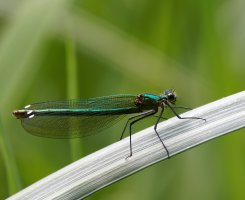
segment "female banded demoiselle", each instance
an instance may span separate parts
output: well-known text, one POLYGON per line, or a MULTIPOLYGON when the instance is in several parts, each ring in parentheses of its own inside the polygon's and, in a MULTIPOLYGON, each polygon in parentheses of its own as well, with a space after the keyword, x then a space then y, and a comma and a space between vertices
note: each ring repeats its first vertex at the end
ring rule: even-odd
POLYGON ((169 107, 174 114, 180 119, 199 119, 206 120, 198 117, 180 117, 174 109, 174 105, 177 97, 174 91, 167 89, 163 94, 159 95, 144 93, 137 95, 127 94, 123 94, 77 100, 55 101, 45 102, 32 104, 24 107, 25 109, 13 111, 13 115, 18 119, 20 119, 24 129, 32 134, 43 137, 56 138, 71 138, 88 136, 99 132, 103 129, 109 127, 128 114, 133 114, 137 113, 136 115, 129 117, 122 132, 120 140, 122 138, 127 127, 129 124, 130 146, 130 153, 129 157, 132 156, 132 144, 131 140, 132 130, 132 125, 144 118, 155 115, 158 111, 158 107, 161 109, 156 121, 154 128, 155 132, 167 153, 168 157, 170 157, 168 150, 157 131, 157 126, 163 114, 165 107, 169 107))

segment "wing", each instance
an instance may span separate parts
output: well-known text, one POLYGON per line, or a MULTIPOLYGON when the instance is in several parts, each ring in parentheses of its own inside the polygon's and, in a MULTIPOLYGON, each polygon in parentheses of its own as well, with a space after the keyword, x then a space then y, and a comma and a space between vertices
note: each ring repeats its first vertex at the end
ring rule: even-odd
POLYGON ((31 118, 21 118, 23 128, 32 134, 43 137, 58 138, 68 138, 83 137, 98 133, 102 130, 111 126, 124 117, 127 113, 118 113, 117 108, 123 109, 130 108, 133 110, 136 107, 134 103, 135 99, 135 95, 114 95, 110 96, 78 100, 58 101, 45 102, 41 103, 37 103, 26 107, 26 110, 30 110, 37 111, 47 109, 57 110, 62 109, 77 110, 75 109, 98 110, 103 110, 100 112, 94 112, 88 115, 75 114, 73 115, 59 115, 58 111, 56 115, 35 115, 31 118), (103 115, 103 111, 108 109, 113 110, 103 115))

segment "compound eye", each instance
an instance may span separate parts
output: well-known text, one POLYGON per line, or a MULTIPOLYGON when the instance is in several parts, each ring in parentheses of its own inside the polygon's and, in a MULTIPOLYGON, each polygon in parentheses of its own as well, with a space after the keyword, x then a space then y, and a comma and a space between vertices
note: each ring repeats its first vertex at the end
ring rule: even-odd
POLYGON ((169 93, 171 94, 168 94, 168 100, 171 102, 175 102, 176 101, 176 97, 173 93, 169 93))

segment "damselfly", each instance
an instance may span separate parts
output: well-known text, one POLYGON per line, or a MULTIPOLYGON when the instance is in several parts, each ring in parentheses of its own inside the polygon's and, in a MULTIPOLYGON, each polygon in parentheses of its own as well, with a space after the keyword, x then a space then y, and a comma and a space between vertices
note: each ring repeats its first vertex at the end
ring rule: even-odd
MULTIPOLYGON (((168 157, 170 156, 169 152, 157 131, 157 126, 163 114, 165 107, 169 107, 174 114, 180 119, 199 119, 206 120, 198 117, 180 117, 175 110, 176 106, 172 106, 175 104, 177 98, 174 90, 165 90, 163 94, 159 95, 144 93, 138 95, 124 94, 77 100, 55 101, 37 103, 25 106, 24 109, 13 111, 13 115, 18 119, 20 119, 25 130, 35 135, 44 137, 55 138, 68 138, 83 137, 97 133, 115 123, 127 114, 136 114, 136 115, 129 117, 125 125, 121 135, 121 140, 128 125, 129 125, 130 147, 130 156, 132 156, 132 141, 131 143, 132 128, 133 124, 147 117, 155 115, 158 111, 159 107, 161 109, 154 126, 155 132, 167 153, 168 157)), ((181 109, 185 107, 177 107, 181 109)))

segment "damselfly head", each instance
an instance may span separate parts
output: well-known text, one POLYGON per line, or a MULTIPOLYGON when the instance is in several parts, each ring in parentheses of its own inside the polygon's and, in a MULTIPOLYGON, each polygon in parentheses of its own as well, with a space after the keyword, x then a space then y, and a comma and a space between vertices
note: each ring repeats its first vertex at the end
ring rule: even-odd
POLYGON ((174 89, 169 89, 164 91, 164 96, 166 97, 167 101, 173 104, 176 102, 177 98, 176 94, 174 89))

